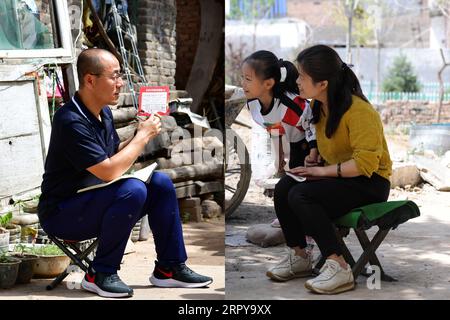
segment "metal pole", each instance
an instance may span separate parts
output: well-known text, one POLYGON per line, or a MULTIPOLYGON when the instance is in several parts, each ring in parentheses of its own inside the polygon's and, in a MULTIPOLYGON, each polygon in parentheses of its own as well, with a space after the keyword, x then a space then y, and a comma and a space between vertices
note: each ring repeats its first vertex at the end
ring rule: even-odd
POLYGON ((126 76, 129 89, 132 95, 133 102, 133 106, 138 110, 138 102, 134 88, 134 84, 132 80, 128 59, 126 52, 122 35, 122 30, 119 24, 119 20, 117 8, 115 2, 115 0, 111 0, 111 2, 113 13, 114 21, 116 28, 119 43, 119 47, 123 60, 123 66, 124 72, 126 76))
POLYGON ((353 13, 350 13, 349 17, 348 15, 348 24, 347 39, 347 43, 346 45, 347 49, 347 53, 346 57, 347 63, 351 64, 352 63, 351 50, 352 38, 352 17, 353 13))

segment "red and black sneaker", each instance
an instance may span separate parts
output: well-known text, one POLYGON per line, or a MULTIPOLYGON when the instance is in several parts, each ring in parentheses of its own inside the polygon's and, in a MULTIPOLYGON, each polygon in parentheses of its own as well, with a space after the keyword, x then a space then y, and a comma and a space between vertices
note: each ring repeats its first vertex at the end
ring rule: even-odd
POLYGON ((133 289, 128 286, 121 280, 117 274, 109 274, 98 272, 94 272, 90 270, 85 275, 81 284, 82 288, 88 291, 93 292, 103 297, 113 298, 126 297, 131 297, 133 294, 133 289))
POLYGON ((212 283, 213 279, 210 277, 204 276, 197 273, 192 270, 183 263, 173 267, 164 267, 160 265, 156 260, 155 263, 155 268, 152 275, 149 280, 154 285, 160 287, 172 287, 191 288, 195 288, 204 287, 212 283))

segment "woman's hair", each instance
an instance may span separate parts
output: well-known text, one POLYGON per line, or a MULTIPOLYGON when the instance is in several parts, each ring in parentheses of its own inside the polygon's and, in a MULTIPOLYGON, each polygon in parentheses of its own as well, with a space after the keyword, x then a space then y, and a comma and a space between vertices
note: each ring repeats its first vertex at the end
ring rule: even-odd
POLYGON ((243 63, 246 63, 254 69, 255 73, 260 79, 265 80, 272 78, 276 81, 273 87, 273 91, 274 97, 281 98, 283 97, 285 92, 287 92, 299 94, 299 90, 296 81, 298 77, 298 71, 293 63, 279 59, 270 51, 261 50, 255 52, 243 60, 243 63), (281 69, 283 66, 286 70, 286 76, 283 82, 281 80, 281 69))
MULTIPOLYGON (((327 95, 329 116, 326 125, 325 133, 329 139, 337 129, 342 117, 352 104, 352 94, 368 102, 362 91, 360 84, 356 76, 349 66, 343 62, 335 50, 325 45, 315 45, 300 52, 296 60, 303 71, 311 77, 314 82, 328 81, 327 95)), ((316 101, 317 107, 313 105, 313 123, 317 123, 321 115, 320 109, 321 101, 316 101)))

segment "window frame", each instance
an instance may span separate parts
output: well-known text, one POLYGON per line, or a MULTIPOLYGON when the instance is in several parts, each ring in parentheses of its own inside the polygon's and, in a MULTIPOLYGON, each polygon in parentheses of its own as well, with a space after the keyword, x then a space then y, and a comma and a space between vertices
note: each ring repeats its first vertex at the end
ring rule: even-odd
POLYGON ((0 59, 5 59, 12 58, 10 59, 25 58, 71 58, 73 49, 72 46, 72 39, 70 21, 67 1, 59 0, 51 0, 54 7, 55 16, 54 19, 57 23, 56 31, 59 34, 54 36, 59 38, 61 42, 61 48, 45 49, 24 49, 10 50, 0 49, 0 59))

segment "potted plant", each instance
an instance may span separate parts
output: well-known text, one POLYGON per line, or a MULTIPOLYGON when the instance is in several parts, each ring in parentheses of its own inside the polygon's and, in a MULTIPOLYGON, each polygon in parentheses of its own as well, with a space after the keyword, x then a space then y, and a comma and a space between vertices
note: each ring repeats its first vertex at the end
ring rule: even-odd
POLYGON ((12 212, 8 212, 8 213, 2 216, 0 216, 0 254, 7 252, 8 252, 9 246, 9 242, 10 234, 8 230, 6 229, 6 225, 11 221, 12 217, 12 212))
POLYGON ((21 261, 18 259, 10 256, 6 253, 2 253, 0 256, 0 288, 5 289, 11 288, 15 283, 17 278, 19 267, 21 261))
POLYGON ((39 257, 37 255, 33 254, 27 252, 27 247, 23 244, 17 244, 14 248, 14 253, 13 251, 12 256, 21 260, 21 265, 20 263, 19 267, 16 283, 21 284, 25 284, 30 282, 34 274, 34 267, 39 257))
POLYGON ((16 243, 20 243, 21 239, 21 226, 16 224, 11 223, 7 223, 9 224, 6 224, 5 229, 9 232, 10 236, 9 241, 10 244, 16 243))
POLYGON ((47 244, 42 244, 40 245, 34 245, 26 249, 26 253, 27 252, 34 254, 38 256, 38 258, 35 262, 34 267, 34 278, 52 278, 57 276, 65 270, 69 266, 70 262, 70 258, 64 254, 64 252, 55 245, 47 244))

